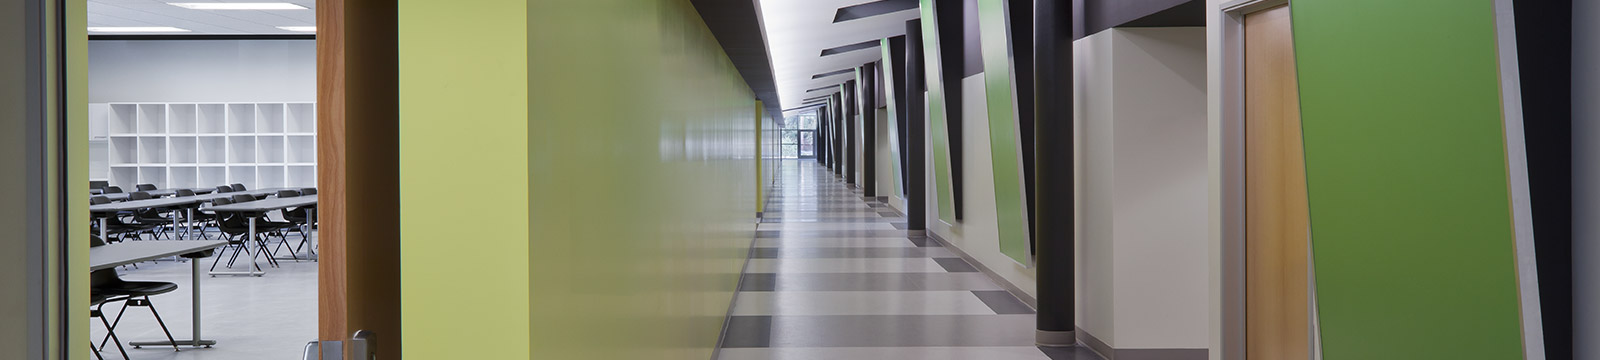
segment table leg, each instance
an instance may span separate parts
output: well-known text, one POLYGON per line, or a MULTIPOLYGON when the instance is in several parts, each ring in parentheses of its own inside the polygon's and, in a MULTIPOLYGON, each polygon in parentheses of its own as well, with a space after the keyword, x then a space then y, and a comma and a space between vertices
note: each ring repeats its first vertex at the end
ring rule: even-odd
MULTIPOLYGON (((177 340, 175 345, 189 345, 193 347, 199 347, 203 346, 208 348, 216 344, 216 340, 203 340, 201 328, 202 321, 201 302, 201 274, 199 258, 192 258, 188 260, 191 264, 192 278, 191 292, 192 290, 192 337, 187 340, 177 340)), ((174 345, 174 342, 164 341, 149 341, 147 342, 130 342, 131 345, 142 347, 145 346, 167 346, 174 345)))
POLYGON ((192 233, 194 224, 193 220, 194 208, 189 206, 186 210, 184 238, 186 240, 193 239, 192 233))
POLYGON ((178 212, 175 208, 172 212, 173 232, 173 238, 180 240, 185 239, 179 235, 179 225, 178 212))
POLYGON ((108 216, 102 216, 98 219, 99 221, 100 238, 103 243, 109 243, 108 234, 108 216))
POLYGON ((257 261, 257 257, 264 251, 264 246, 259 246, 255 240, 256 232, 256 226, 255 217, 249 218, 249 232, 244 244, 240 247, 240 251, 245 251, 250 257, 250 264, 244 272, 235 271, 215 272, 210 272, 211 275, 249 275, 259 277, 264 275, 265 271, 261 269, 257 261), (251 252, 251 246, 258 246, 257 251, 251 252))

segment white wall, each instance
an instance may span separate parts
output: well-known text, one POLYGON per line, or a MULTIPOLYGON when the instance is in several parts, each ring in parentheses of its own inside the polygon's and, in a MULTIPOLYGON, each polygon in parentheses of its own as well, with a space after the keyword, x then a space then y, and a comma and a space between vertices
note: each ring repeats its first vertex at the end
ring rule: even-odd
POLYGON ((125 102, 310 102, 316 99, 315 40, 189 40, 167 41, 97 41, 88 42, 88 103, 125 102))
POLYGON ((1079 257, 1082 292, 1080 327, 1115 349, 1204 349, 1209 343, 1207 231, 1208 227, 1205 28, 1188 28, 1136 28, 1107 30, 1079 41, 1077 121, 1082 130, 1081 144, 1079 257))
MULTIPOLYGON (((938 218, 937 187, 931 155, 927 156, 927 222, 929 230, 970 256, 1014 286, 1031 296, 1036 296, 1036 271, 1020 264, 1000 252, 992 158, 990 154, 986 99, 983 73, 961 79, 962 101, 963 197, 963 219, 957 223, 948 225, 938 218)), ((925 149, 933 149, 930 143, 925 149)))
POLYGON ((1600 61, 1600 24, 1594 24, 1593 19, 1600 18, 1600 4, 1592 1, 1575 1, 1573 15, 1573 152, 1573 250, 1574 358, 1580 360, 1600 360, 1600 328, 1600 263, 1594 260, 1600 258, 1600 196, 1600 122, 1600 71, 1593 65, 1600 61))

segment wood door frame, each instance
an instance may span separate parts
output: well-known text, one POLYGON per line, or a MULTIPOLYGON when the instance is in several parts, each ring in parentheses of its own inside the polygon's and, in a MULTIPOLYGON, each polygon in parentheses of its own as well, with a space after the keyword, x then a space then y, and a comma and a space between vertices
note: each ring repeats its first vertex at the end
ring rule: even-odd
MULTIPOLYGON (((1246 303, 1247 260, 1246 245, 1246 203, 1248 191, 1246 186, 1245 51, 1245 15, 1287 4, 1290 0, 1234 0, 1220 4, 1217 13, 1221 34, 1220 112, 1219 151, 1219 216, 1221 235, 1220 253, 1221 273, 1220 319, 1221 359, 1238 360, 1246 358, 1246 328, 1248 309, 1246 303)), ((1315 286, 1312 280, 1308 284, 1310 305, 1313 358, 1320 358, 1320 345, 1316 329, 1315 286)))

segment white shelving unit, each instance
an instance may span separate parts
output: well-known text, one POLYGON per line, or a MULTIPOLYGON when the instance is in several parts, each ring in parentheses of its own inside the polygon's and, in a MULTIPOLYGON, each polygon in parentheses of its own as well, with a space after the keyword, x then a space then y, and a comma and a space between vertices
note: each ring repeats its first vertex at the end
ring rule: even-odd
POLYGON ((314 103, 274 103, 99 103, 90 105, 90 176, 92 180, 103 180, 125 189, 133 189, 136 184, 149 183, 161 188, 176 187, 207 187, 241 182, 251 189, 278 187, 316 187, 316 112, 314 103))

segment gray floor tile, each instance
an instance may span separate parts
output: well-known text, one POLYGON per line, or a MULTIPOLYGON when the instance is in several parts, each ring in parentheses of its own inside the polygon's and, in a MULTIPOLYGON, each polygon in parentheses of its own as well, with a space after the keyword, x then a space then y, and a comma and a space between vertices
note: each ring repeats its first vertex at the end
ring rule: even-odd
POLYGON ((971 291, 775 291, 771 292, 739 292, 733 315, 771 315, 780 316, 803 315, 992 315, 997 313, 971 291))
POLYGON ((772 316, 733 316, 729 318, 722 343, 724 348, 737 348, 768 347, 771 343, 772 316))
POLYGON ((1009 292, 1002 290, 994 290, 990 291, 971 291, 997 314, 1033 314, 1036 312, 1009 292))
POLYGON ((913 247, 811 247, 807 248, 795 247, 757 247, 752 254, 753 258, 887 258, 891 257, 906 258, 919 258, 952 257, 957 255, 943 248, 913 247))
POLYGON ((949 272, 979 272, 976 268, 960 258, 934 258, 933 260, 944 269, 949 272))
POLYGON ((1030 315, 847 315, 843 316, 775 316, 772 320, 771 347, 892 347, 915 346, 1033 346, 1034 317, 1030 315))
POLYGON ((812 347, 756 348, 724 349, 720 356, 720 360, 816 360, 820 359, 835 360, 1046 360, 1051 359, 1038 348, 1029 346, 1014 346, 1012 347, 848 347, 844 348, 812 347))

